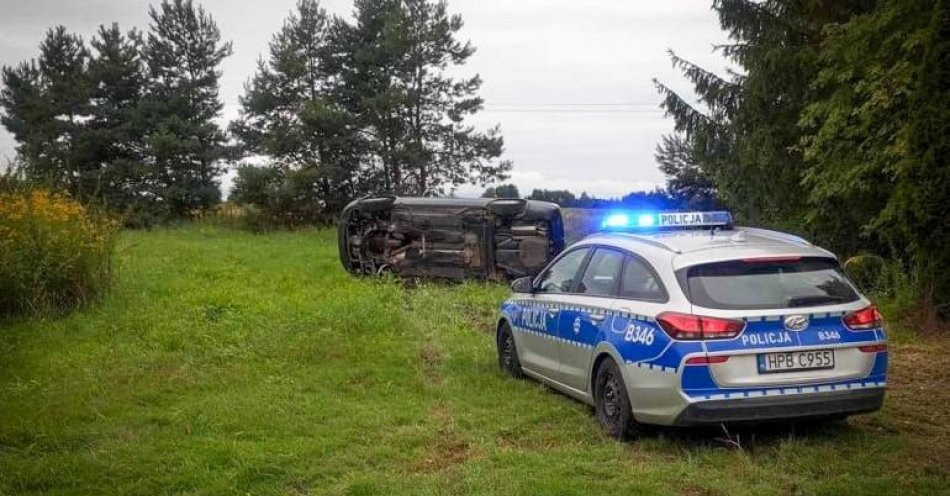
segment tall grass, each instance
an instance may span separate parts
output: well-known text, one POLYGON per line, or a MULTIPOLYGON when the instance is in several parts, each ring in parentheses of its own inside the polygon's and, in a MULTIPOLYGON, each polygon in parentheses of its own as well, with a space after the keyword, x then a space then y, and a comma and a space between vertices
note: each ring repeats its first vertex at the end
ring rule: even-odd
POLYGON ((21 191, 0 191, 0 315, 20 313, 36 314, 61 311, 86 303, 104 291, 109 282, 111 274, 111 259, 118 222, 63 195, 45 190, 21 191))

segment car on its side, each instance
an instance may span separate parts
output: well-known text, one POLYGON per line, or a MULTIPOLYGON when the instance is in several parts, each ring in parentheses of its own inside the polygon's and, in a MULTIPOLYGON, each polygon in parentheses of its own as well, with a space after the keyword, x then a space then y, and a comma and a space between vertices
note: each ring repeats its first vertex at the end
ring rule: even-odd
POLYGON ((344 208, 339 224, 339 255, 344 268, 352 273, 372 275, 391 273, 399 277, 459 280, 468 278, 501 281, 534 275, 564 249, 564 229, 559 207, 551 203, 518 199, 469 199, 374 196, 355 200, 344 208))
POLYGON ((594 407, 598 420, 612 437, 631 438, 643 423, 675 426, 842 417, 879 410, 884 399, 888 356, 881 314, 842 272, 835 255, 798 237, 775 231, 733 226, 729 212, 670 213, 608 216, 604 230, 569 247, 536 277, 517 279, 512 285, 514 294, 502 304, 496 330, 499 366, 511 375, 531 377, 594 407))

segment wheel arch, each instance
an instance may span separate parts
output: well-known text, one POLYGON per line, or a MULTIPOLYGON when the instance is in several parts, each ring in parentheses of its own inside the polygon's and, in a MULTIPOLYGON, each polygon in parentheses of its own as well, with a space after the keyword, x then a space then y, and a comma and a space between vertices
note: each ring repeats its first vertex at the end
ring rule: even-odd
POLYGON ((589 369, 587 385, 588 392, 593 398, 594 392, 594 385, 596 372, 602 363, 607 359, 611 359, 617 364, 620 369, 622 374, 624 373, 624 361, 614 346, 605 342, 601 342, 596 348, 592 356, 591 364, 589 369))

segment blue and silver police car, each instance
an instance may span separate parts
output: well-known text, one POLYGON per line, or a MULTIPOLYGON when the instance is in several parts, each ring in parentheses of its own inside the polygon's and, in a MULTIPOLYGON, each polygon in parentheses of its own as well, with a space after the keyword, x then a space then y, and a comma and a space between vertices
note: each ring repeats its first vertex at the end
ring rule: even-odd
POLYGON ((781 232, 734 226, 729 212, 614 214, 606 218, 603 230, 567 248, 536 277, 519 279, 512 284, 514 294, 502 304, 496 332, 499 366, 514 377, 531 377, 594 407, 597 418, 610 435, 626 439, 642 424, 691 425, 812 418, 839 418, 880 409, 884 398, 888 356, 881 315, 842 272, 835 255, 798 237, 781 232))

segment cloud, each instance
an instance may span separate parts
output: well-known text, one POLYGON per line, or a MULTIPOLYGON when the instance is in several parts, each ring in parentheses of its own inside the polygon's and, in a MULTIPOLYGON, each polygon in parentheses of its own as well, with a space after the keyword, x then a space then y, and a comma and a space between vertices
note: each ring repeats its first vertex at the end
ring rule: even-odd
MULTIPOLYGON (((565 189, 605 196, 614 196, 664 182, 653 158, 654 147, 664 133, 672 132, 672 122, 663 116, 652 80, 655 76, 676 90, 688 93, 691 87, 672 66, 665 52, 669 48, 703 66, 717 71, 727 65, 710 47, 727 39, 708 3, 694 0, 632 1, 604 0, 449 0, 449 11, 461 14, 466 23, 460 37, 470 40, 478 50, 466 65, 452 71, 461 75, 481 74, 486 108, 471 122, 482 129, 500 123, 506 143, 506 158, 513 161, 520 188, 528 194, 531 188, 565 189), (565 106, 578 103, 633 103, 633 106, 565 106)), ((99 24, 117 22, 124 28, 147 29, 149 0, 91 0, 84 2, 57 0, 9 1, 5 1, 0 22, 0 65, 10 65, 37 55, 39 42, 48 28, 59 23, 89 39, 99 24)), ((198 0, 217 21, 224 39, 234 41, 234 54, 222 64, 221 97, 225 104, 221 124, 237 116, 237 101, 261 54, 266 54, 268 41, 294 6, 295 0, 198 0)), ((349 17, 353 9, 353 0, 323 0, 322 5, 333 14, 349 17)), ((0 129, 0 158, 14 154, 14 143, 7 131, 0 129)), ((479 187, 468 187, 464 191, 481 192, 479 187)))

